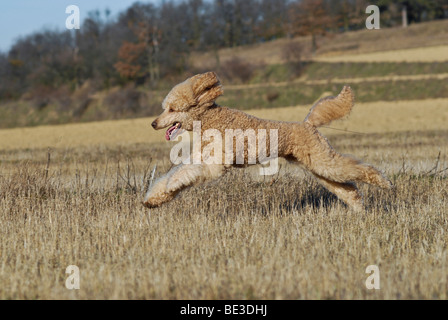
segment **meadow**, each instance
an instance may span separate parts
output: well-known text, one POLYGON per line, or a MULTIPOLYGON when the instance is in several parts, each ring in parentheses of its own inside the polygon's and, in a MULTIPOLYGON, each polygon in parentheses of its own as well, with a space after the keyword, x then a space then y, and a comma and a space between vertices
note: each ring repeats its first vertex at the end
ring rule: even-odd
MULTIPOLYGON (((405 108, 412 108, 412 103, 400 102, 377 110, 377 106, 357 105, 350 119, 337 123, 341 129, 359 130, 363 133, 344 133, 325 128, 329 140, 339 152, 352 154, 379 167, 393 180, 396 189, 386 191, 361 185, 367 208, 365 213, 354 213, 299 168, 281 161, 280 172, 272 177, 259 177, 255 167, 233 170, 217 181, 188 189, 172 202, 158 209, 148 210, 140 204, 154 167, 156 177, 168 171, 170 144, 149 128, 149 119, 2 130, 0 160, 0 299, 374 299, 446 299, 448 291, 447 261, 448 163, 448 131, 443 128, 447 115, 446 100, 415 103, 413 122, 406 121, 405 108), (80 290, 65 289, 65 268, 74 264, 80 268, 80 290), (365 286, 367 265, 378 265, 380 272, 381 290, 368 290, 365 286)), ((292 116, 302 119, 308 108, 297 107, 277 113, 278 118, 292 116)), ((266 110, 252 111, 261 116, 270 117, 266 110)))

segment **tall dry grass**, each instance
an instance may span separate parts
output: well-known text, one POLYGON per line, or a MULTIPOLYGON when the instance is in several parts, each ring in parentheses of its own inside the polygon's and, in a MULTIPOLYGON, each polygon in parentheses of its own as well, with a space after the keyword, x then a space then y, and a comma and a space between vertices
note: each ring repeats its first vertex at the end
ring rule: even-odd
POLYGON ((428 132, 333 136, 329 138, 338 151, 355 155, 378 166, 390 176, 397 188, 389 192, 362 185, 367 208, 366 213, 354 213, 299 169, 282 162, 279 174, 269 178, 260 178, 254 169, 234 170, 217 181, 188 189, 172 202, 158 209, 147 210, 140 204, 151 170, 157 165, 156 177, 169 169, 169 150, 166 144, 131 144, 126 147, 104 147, 86 146, 50 149, 50 160, 46 148, 39 149, 0 151, 0 299, 328 299, 400 299, 431 298, 446 299, 448 291, 447 261, 447 244, 448 182, 447 131, 428 132), (77 265, 80 270, 80 290, 65 289, 65 270, 68 265, 77 265), (381 290, 367 290, 365 286, 367 265, 379 265, 381 290))

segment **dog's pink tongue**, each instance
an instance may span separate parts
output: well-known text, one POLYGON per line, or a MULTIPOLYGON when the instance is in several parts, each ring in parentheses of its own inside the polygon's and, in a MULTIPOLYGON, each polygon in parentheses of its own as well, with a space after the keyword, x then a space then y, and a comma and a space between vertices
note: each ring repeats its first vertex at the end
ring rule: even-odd
POLYGON ((166 132, 165 135, 166 140, 170 141, 168 140, 170 140, 170 136, 172 132, 175 128, 175 126, 170 127, 166 132))

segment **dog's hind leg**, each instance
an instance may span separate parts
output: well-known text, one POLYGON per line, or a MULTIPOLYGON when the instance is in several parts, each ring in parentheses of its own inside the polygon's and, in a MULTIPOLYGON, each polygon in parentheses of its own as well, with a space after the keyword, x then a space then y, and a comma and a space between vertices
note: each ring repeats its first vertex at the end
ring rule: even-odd
POLYGON ((315 178, 326 188, 331 192, 335 194, 338 198, 344 202, 354 210, 357 211, 363 211, 364 209, 363 203, 362 196, 354 183, 342 183, 329 180, 321 176, 314 174, 315 178))
POLYGON ((220 176, 224 173, 224 166, 217 164, 203 164, 181 164, 172 168, 167 174, 156 180, 153 186, 148 190, 143 203, 146 207, 153 208, 171 200, 183 189, 195 183, 201 182, 210 179, 218 178, 220 176))
POLYGON ((391 188, 392 186, 391 182, 378 170, 372 166, 350 156, 342 155, 332 149, 327 151, 315 153, 311 153, 301 161, 311 172, 328 180, 341 183, 356 182, 368 183, 369 184, 376 185, 382 188, 391 188))
POLYGON ((378 170, 372 166, 349 156, 342 155, 335 152, 334 153, 329 161, 324 164, 328 167, 324 167, 320 166, 317 171, 313 171, 333 181, 340 182, 361 182, 379 186, 379 187, 388 189, 392 187, 392 183, 378 170))
POLYGON ((287 153, 290 159, 294 158, 307 169, 313 173, 328 180, 341 183, 356 182, 366 183, 378 186, 382 188, 391 188, 392 184, 381 172, 372 166, 348 155, 339 154, 332 148, 327 139, 320 134, 315 127, 305 124, 300 135, 294 135, 290 144, 294 145, 287 153))

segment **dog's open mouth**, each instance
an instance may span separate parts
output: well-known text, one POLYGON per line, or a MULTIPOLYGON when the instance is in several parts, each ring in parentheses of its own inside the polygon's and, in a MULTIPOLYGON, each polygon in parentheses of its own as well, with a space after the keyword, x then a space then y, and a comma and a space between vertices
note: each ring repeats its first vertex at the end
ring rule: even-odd
POLYGON ((175 122, 172 126, 167 129, 165 136, 166 140, 173 140, 184 130, 181 130, 181 123, 177 122, 175 122))

